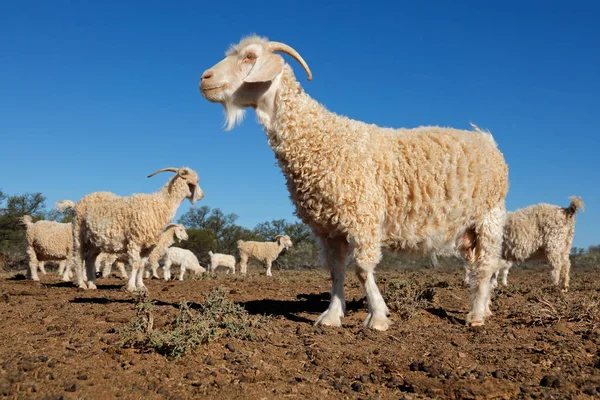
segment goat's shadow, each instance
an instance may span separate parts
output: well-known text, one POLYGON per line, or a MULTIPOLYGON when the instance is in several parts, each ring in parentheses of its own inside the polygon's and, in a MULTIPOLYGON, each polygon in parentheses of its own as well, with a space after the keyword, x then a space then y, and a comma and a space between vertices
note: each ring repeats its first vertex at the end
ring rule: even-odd
MULTIPOLYGON (((134 297, 123 299, 115 299, 104 297, 78 297, 70 300, 71 303, 82 304, 100 304, 102 305, 114 303, 131 304, 138 304, 138 299, 134 297)), ((168 306, 179 309, 180 305, 179 303, 173 303, 150 299, 152 303, 158 306, 168 306)), ((189 307, 193 309, 199 309, 200 305, 193 303, 188 303, 189 307)))
MULTIPOLYGON (((56 288, 76 288, 76 287, 73 282, 64 282, 60 281, 62 282, 50 283, 44 283, 43 285, 47 287, 56 288)), ((124 287, 123 285, 115 284, 101 284, 96 286, 98 291, 109 290, 119 290, 123 288, 124 287)))
MULTIPOLYGON (((270 299, 256 300, 252 300, 244 302, 238 302, 238 304, 244 307, 250 315, 267 315, 282 316, 288 320, 296 322, 313 323, 314 321, 297 315, 301 313, 319 314, 325 311, 328 307, 330 294, 326 292, 318 294, 298 294, 295 300, 274 300, 270 299)), ((347 311, 355 311, 364 308, 364 299, 354 300, 347 303, 346 308, 347 311)))
MULTIPOLYGON (((326 292, 318 294, 298 294, 295 300, 275 300, 271 299, 253 300, 235 303, 245 308, 248 313, 252 315, 265 315, 282 316, 287 319, 294 322, 313 323, 313 320, 297 315, 302 313, 315 314, 319 314, 325 311, 329 305, 329 300, 330 294, 326 292)), ((70 303, 85 304, 98 304, 103 305, 113 303, 119 303, 136 304, 139 300, 135 297, 121 299, 117 299, 105 297, 78 297, 71 300, 70 303)), ((361 298, 346 302, 346 312, 354 312, 365 308, 366 298, 361 298)), ((167 306, 180 309, 180 302, 166 302, 155 299, 149 299, 157 306, 167 306)), ((193 302, 187 302, 189 308, 196 310, 201 310, 203 305, 193 302)), ((121 287, 117 285, 107 285, 121 287)))
POLYGON ((441 319, 444 319, 453 324, 458 325, 464 325, 466 324, 466 320, 457 317, 448 313, 445 308, 440 307, 436 307, 438 308, 430 307, 432 308, 426 308, 425 310, 431 314, 441 319))

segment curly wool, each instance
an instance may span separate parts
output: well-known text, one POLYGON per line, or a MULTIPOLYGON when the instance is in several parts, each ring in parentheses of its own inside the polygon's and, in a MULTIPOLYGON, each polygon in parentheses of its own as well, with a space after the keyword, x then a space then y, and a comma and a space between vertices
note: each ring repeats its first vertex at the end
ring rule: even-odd
POLYGON ((34 223, 31 217, 27 215, 21 218, 26 227, 27 253, 29 257, 30 275, 31 279, 38 280, 37 271, 39 263, 48 262, 55 262, 64 263, 70 256, 73 248, 72 227, 72 223, 60 223, 53 221, 40 220, 34 223))
POLYGON ((522 262, 529 259, 540 259, 549 262, 552 267, 552 277, 554 284, 561 285, 562 290, 567 290, 569 285, 570 255, 574 235, 575 221, 574 217, 578 210, 585 207, 580 197, 571 197, 571 204, 565 208, 555 205, 543 203, 533 205, 508 213, 504 233, 502 256, 506 263, 503 269, 503 282, 506 286, 506 275, 514 262, 522 262))
POLYGON ((286 179, 291 198, 297 208, 297 216, 323 236, 346 235, 352 243, 380 242, 387 247, 404 250, 429 251, 453 246, 466 229, 482 219, 493 208, 503 204, 508 188, 508 168, 491 135, 478 129, 471 131, 437 127, 421 127, 413 129, 398 129, 382 128, 332 113, 304 92, 287 63, 282 73, 280 87, 276 97, 277 110, 274 120, 258 115, 267 131, 268 139, 286 179))

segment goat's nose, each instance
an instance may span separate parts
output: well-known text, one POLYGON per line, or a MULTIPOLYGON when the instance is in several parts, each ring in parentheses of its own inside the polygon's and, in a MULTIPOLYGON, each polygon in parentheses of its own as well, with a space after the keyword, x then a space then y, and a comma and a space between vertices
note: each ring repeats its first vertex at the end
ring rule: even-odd
POLYGON ((213 75, 213 71, 209 70, 207 71, 205 71, 202 76, 201 79, 202 80, 210 79, 214 74, 213 75))

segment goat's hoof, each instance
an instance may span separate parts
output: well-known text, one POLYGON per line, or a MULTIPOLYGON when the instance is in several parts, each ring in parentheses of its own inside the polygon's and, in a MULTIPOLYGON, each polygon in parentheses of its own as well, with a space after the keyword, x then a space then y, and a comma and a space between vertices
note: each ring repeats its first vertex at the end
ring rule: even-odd
POLYGON ((315 325, 333 326, 338 327, 342 327, 341 318, 343 315, 328 309, 319 316, 315 322, 315 325))
POLYGON ((468 315, 467 313, 466 322, 467 326, 476 327, 483 326, 484 324, 484 316, 480 315, 474 315, 471 311, 468 315))
POLYGON ((565 287, 561 289, 562 294, 563 293, 567 293, 568 291, 568 287, 565 287))
POLYGON ((96 285, 92 282, 89 282, 88 280, 87 287, 88 289, 93 290, 97 289, 96 285))
POLYGON ((136 293, 141 296, 146 296, 150 293, 149 292, 146 286, 142 286, 138 288, 137 287, 136 293))
POLYGON ((40 281, 39 277, 32 277, 31 280, 36 281, 40 281))
POLYGON ((315 322, 315 325, 320 325, 340 327, 342 326, 341 319, 343 315, 339 315, 339 313, 333 311, 328 309, 323 313, 319 316, 315 322))
POLYGON ((369 313, 366 319, 365 318, 364 326, 370 329, 381 331, 385 331, 389 328, 392 323, 386 315, 382 314, 377 314, 369 313))
POLYGON ((127 292, 134 293, 136 292, 136 288, 135 286, 131 286, 127 285, 125 289, 127 292))
POLYGON ((87 290, 88 288, 85 282, 83 282, 77 285, 79 289, 87 290))

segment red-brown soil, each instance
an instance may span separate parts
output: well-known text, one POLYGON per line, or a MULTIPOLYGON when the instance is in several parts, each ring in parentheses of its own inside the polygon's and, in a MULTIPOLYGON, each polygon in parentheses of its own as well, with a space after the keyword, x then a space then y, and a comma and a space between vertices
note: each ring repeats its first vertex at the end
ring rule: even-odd
POLYGON ((404 321, 392 312, 393 326, 386 332, 367 331, 361 326, 366 314, 363 294, 353 273, 349 272, 346 284, 348 307, 343 328, 315 327, 312 323, 327 307, 330 281, 323 271, 274 271, 274 278, 266 278, 263 271, 254 271, 247 277, 223 275, 181 282, 147 281, 151 299, 155 300, 155 327, 174 317, 182 300, 200 304, 206 295, 219 286, 252 315, 271 315, 255 332, 262 340, 253 342, 226 338, 217 339, 180 358, 171 361, 158 353, 120 347, 121 331, 135 316, 135 299, 121 289, 125 282, 116 278, 98 279, 98 291, 80 291, 51 274, 41 277, 41 283, 5 277, 0 279, 0 395, 10 398, 63 399, 183 399, 195 397, 226 399, 342 398, 381 399, 416 398, 590 398, 600 395, 600 334, 598 304, 600 270, 574 270, 570 292, 562 297, 562 308, 555 304, 562 295, 549 285, 547 271, 516 270, 509 276, 510 286, 496 294, 492 308, 495 314, 482 329, 469 329, 463 324, 469 303, 468 291, 462 284, 462 270, 382 271, 376 274, 381 288, 388 281, 413 277, 422 285, 436 287, 435 301, 404 321), (585 306, 571 309, 573 303, 585 306))

